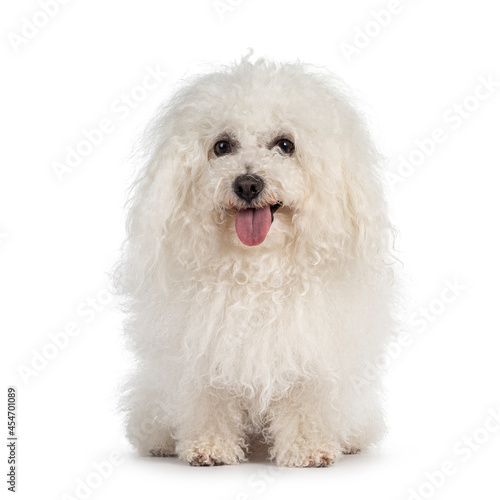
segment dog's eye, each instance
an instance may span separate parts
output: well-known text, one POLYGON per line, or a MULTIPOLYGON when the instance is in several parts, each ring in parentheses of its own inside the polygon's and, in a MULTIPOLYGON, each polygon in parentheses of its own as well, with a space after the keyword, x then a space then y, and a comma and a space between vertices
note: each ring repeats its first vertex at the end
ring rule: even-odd
POLYGON ((294 151, 295 147, 293 142, 287 139, 281 139, 276 142, 276 146, 278 146, 284 154, 291 155, 294 151))
POLYGON ((227 141, 218 141, 214 146, 214 152, 217 156, 221 156, 227 154, 231 152, 231 146, 229 142, 227 141))

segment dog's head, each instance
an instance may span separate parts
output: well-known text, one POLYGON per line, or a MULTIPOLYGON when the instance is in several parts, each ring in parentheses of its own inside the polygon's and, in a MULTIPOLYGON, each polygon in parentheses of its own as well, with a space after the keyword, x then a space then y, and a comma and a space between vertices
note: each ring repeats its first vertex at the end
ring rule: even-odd
POLYGON ((382 193, 376 170, 378 158, 360 115, 341 82, 331 75, 297 63, 279 65, 262 60, 252 63, 246 57, 241 63, 212 74, 199 77, 180 90, 159 113, 148 133, 146 166, 135 187, 129 221, 130 235, 145 244, 149 240, 159 254, 163 244, 176 246, 177 257, 200 261, 201 256, 215 256, 228 253, 305 250, 311 260, 349 258, 379 246, 387 224, 382 193))

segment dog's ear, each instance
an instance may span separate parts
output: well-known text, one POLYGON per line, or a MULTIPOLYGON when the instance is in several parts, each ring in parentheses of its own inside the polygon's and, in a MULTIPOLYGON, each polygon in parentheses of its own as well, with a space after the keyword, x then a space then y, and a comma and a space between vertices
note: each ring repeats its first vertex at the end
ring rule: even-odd
MULTIPOLYGON (((188 158, 188 152, 179 133, 175 134, 175 121, 171 115, 171 111, 167 105, 149 125, 140 141, 135 148, 137 152, 134 156, 134 163, 139 165, 140 170, 130 189, 126 206, 127 214, 126 226, 127 238, 124 244, 121 261, 115 270, 114 277, 117 292, 127 295, 143 286, 147 286, 148 280, 155 280, 154 275, 162 274, 162 256, 169 238, 167 237, 180 213, 188 195, 191 184, 189 178, 192 158, 188 158)), ((156 278, 161 281, 161 276, 156 278)))
POLYGON ((387 216, 386 205, 381 178, 381 157, 376 150, 362 119, 353 108, 346 106, 333 131, 307 152, 302 159, 306 171, 310 171, 304 214, 305 216, 301 222, 301 232, 308 235, 307 240, 319 255, 326 255, 338 261, 362 258, 368 262, 385 253, 392 231, 387 216))
POLYGON ((380 173, 381 158, 375 149, 365 130, 360 130, 353 140, 344 142, 340 148, 340 165, 341 179, 337 187, 337 196, 342 209, 345 230, 349 237, 346 243, 347 249, 357 256, 363 256, 369 259, 384 252, 391 229, 387 216, 387 210, 380 173))

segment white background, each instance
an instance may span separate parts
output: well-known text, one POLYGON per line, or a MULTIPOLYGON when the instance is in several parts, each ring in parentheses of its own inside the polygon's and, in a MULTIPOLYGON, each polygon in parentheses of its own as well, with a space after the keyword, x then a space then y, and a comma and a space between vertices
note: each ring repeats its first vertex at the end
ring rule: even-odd
MULTIPOLYGON (((458 1, 395 1, 364 0, 359 2, 232 0, 221 0, 219 12, 212 0, 180 1, 69 0, 41 28, 27 26, 32 21, 45 22, 39 1, 25 0, 3 4, 1 16, 1 126, 0 241, 3 396, 9 383, 18 387, 18 499, 84 498, 83 482, 91 482, 88 498, 291 499, 308 497, 378 499, 436 498, 441 499, 499 498, 500 425, 487 415, 500 412, 498 292, 499 272, 498 214, 500 83, 498 13, 492 0, 458 1), (388 192, 393 218, 401 233, 398 246, 408 279, 409 308, 406 316, 407 344, 394 349, 387 379, 387 412, 391 432, 376 451, 346 458, 328 469, 282 470, 261 460, 230 467, 192 468, 174 459, 136 458, 124 440, 119 414, 114 413, 116 387, 129 362, 120 337, 120 315, 108 301, 107 276, 123 237, 125 190, 133 175, 128 158, 132 143, 157 106, 184 76, 207 70, 213 63, 237 61, 251 46, 259 56, 283 60, 301 60, 330 68, 349 83, 363 100, 396 183, 388 192), (59 179, 53 168, 105 118, 112 128, 78 165, 59 179), (80 329, 59 351, 54 351, 52 338, 71 323, 80 329), (155 89, 138 89, 151 68, 163 73, 155 89), (118 459, 106 478, 96 474, 95 464, 110 460, 110 456, 118 459), (435 129, 441 129, 441 144, 429 143, 435 129), (402 158, 411 158, 415 168, 402 170, 402 158), (488 92, 480 83, 482 77, 496 83, 488 92), (427 148, 425 156, 417 151, 417 140, 427 148), (351 44, 357 53, 346 55, 346 44, 351 44), (447 462, 448 476, 436 473, 447 462), (37 367, 28 377, 19 369, 37 367), (376 14, 391 7, 393 15, 376 14)), ((2 460, 6 465, 8 449, 3 445, 2 460)), ((8 489, 3 472, 2 491, 8 489)))

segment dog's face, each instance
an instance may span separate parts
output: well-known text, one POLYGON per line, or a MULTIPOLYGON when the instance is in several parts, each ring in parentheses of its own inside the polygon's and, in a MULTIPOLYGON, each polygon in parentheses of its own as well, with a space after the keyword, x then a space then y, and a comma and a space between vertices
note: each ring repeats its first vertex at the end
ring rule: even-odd
POLYGON ((242 244, 248 246, 256 246, 264 242, 276 217, 284 223, 290 222, 291 217, 298 207, 304 194, 304 183, 303 168, 300 164, 296 150, 294 134, 277 125, 269 130, 247 130, 241 129, 225 130, 215 138, 208 153, 208 164, 201 177, 201 184, 209 186, 214 190, 214 210, 220 213, 222 220, 228 219, 235 228, 228 227, 228 233, 233 230, 242 244))
POLYGON ((330 118, 331 106, 319 91, 318 81, 302 72, 294 78, 285 71, 269 72, 268 68, 242 65, 235 73, 218 74, 216 78, 207 77, 191 96, 196 114, 179 114, 179 119, 186 121, 183 125, 191 136, 197 152, 197 172, 192 175, 193 183, 191 200, 195 199, 197 208, 202 208, 207 225, 211 222, 218 231, 217 240, 241 248, 259 246, 263 249, 280 248, 296 239, 301 231, 298 222, 311 214, 310 199, 321 199, 315 194, 321 186, 325 187, 340 168, 331 131, 336 122, 330 118), (323 159, 330 153, 330 166, 323 159), (329 176, 322 174, 325 167, 329 169, 329 176))

